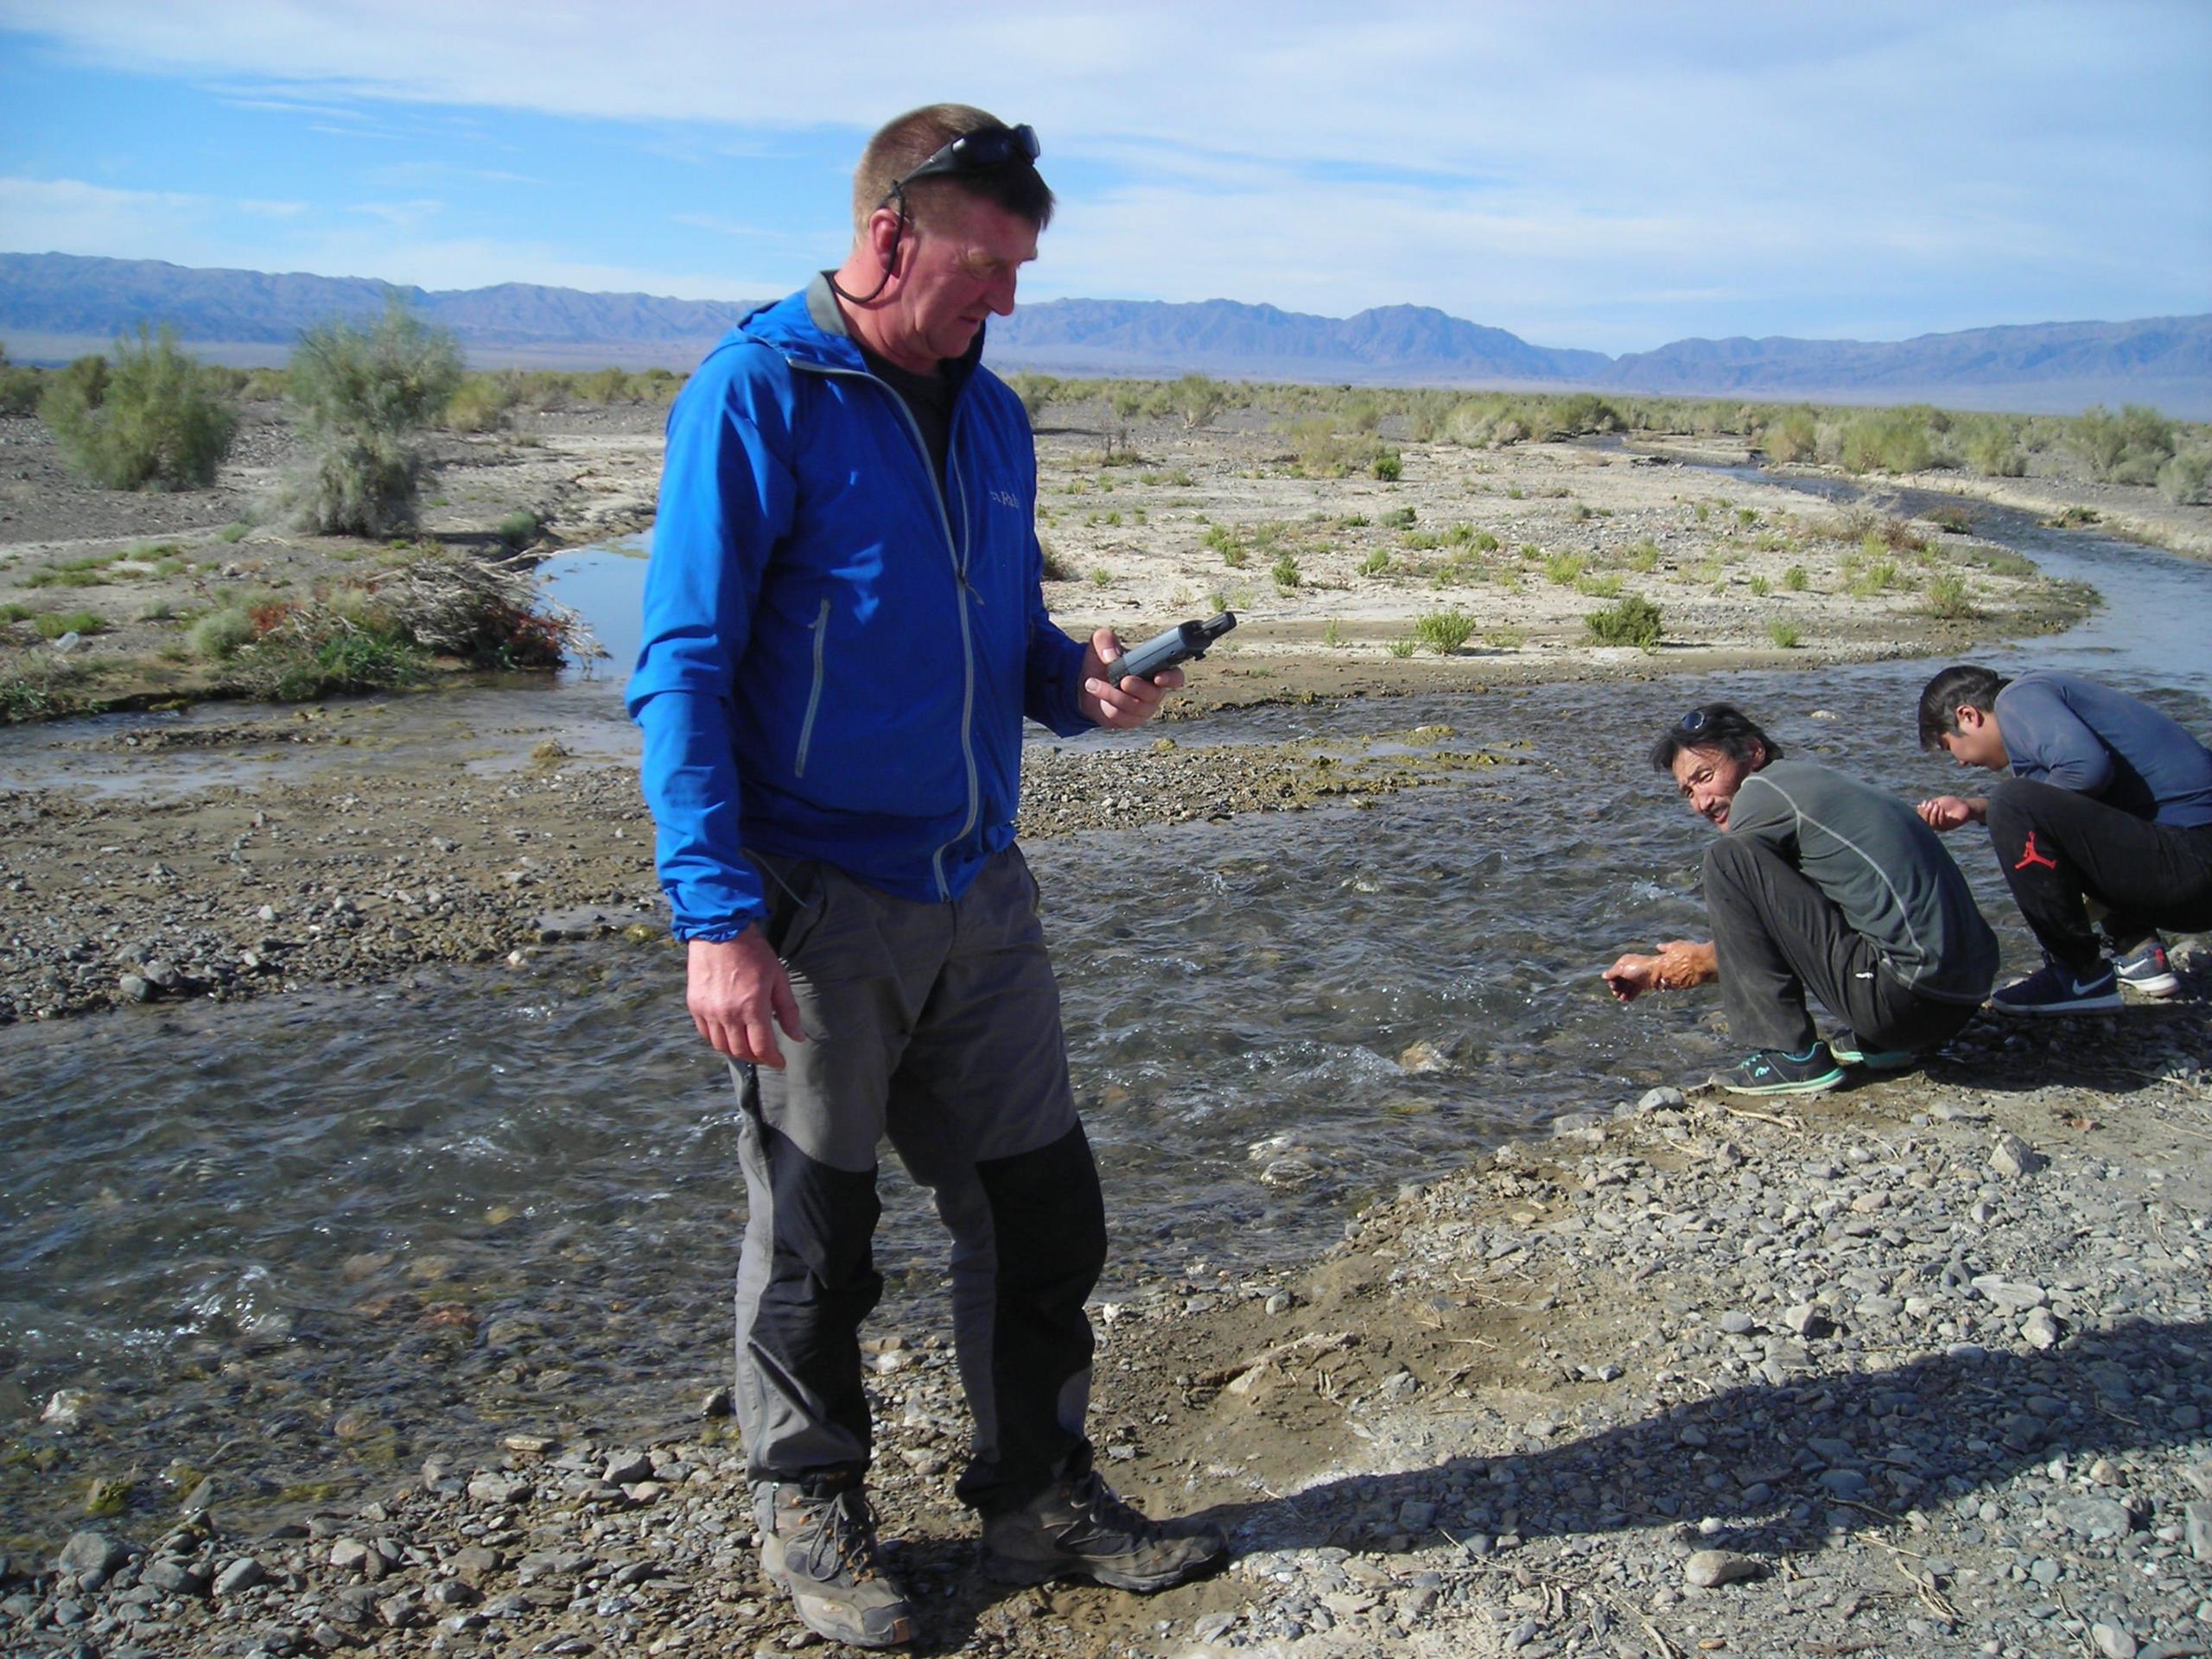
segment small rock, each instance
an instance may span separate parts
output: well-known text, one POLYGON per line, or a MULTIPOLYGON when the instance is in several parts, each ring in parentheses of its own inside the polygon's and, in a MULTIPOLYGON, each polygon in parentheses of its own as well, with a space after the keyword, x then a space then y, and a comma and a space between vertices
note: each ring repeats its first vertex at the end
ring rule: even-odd
POLYGON ((1639 1114, 1664 1109, 1679 1109, 1686 1104, 1686 1097, 1680 1089, 1673 1087, 1657 1087, 1648 1091, 1637 1100, 1636 1109, 1639 1114))
POLYGON ((2046 1166, 2048 1160, 2016 1134, 2006 1133, 1999 1137, 1990 1156, 1991 1167, 1999 1175, 2008 1179, 2018 1179, 2033 1173, 2046 1166))
POLYGON ((619 1486, 632 1484, 649 1478, 653 1471, 650 1458, 643 1451, 624 1450, 612 1453, 601 1478, 608 1484, 619 1486))
POLYGON ((2098 1652, 2107 1659, 2136 1659, 2139 1647, 2134 1637, 2121 1627, 2107 1623, 2099 1622, 2092 1626, 2092 1637, 2098 1652))
POLYGON ((1733 1335, 1744 1335, 1754 1329, 1754 1321, 1750 1314, 1738 1310, 1731 1310, 1721 1314, 1719 1325, 1724 1332, 1733 1335))
POLYGON ((2021 1338, 2031 1346, 2039 1350, 2046 1350, 2055 1345, 2060 1338, 2056 1321, 2047 1308, 2038 1308, 2032 1313, 2021 1326, 2021 1338))
POLYGON ((88 1589, 99 1587, 130 1559, 130 1551, 124 1544, 96 1530, 83 1529, 72 1535, 55 1560, 56 1572, 74 1576, 81 1586, 88 1589))
POLYGON ((213 1582, 213 1592, 219 1598, 226 1598, 244 1592, 266 1582, 268 1574, 257 1560, 249 1556, 233 1561, 220 1570, 213 1582))
POLYGON ((2189 1503, 2184 1508, 2186 1543, 2192 1556, 2198 1563, 2212 1565, 2212 1500, 2189 1503))
POLYGON ((1727 1551, 1709 1549, 1698 1551, 1690 1555, 1685 1566, 1685 1582, 1693 1587, 1709 1588, 1758 1577, 1764 1573, 1764 1565, 1754 1558, 1727 1551))

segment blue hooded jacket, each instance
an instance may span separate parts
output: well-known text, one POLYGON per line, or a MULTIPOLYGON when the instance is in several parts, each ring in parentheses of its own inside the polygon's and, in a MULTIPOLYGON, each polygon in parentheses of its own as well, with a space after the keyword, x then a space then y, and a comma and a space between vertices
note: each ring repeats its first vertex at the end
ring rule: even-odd
POLYGON ((942 484, 915 422, 893 388, 871 374, 820 277, 810 289, 750 315, 710 353, 672 407, 645 595, 643 639, 626 704, 644 734, 643 788, 658 824, 657 861, 678 938, 732 939, 764 913, 760 878, 743 849, 822 860, 883 891, 921 901, 950 900, 963 893, 988 856, 1013 842, 1024 714, 1066 735, 1090 727, 1077 706, 1084 647, 1052 623, 1042 604, 1033 436, 1019 399, 979 362, 982 338, 962 361, 942 484))

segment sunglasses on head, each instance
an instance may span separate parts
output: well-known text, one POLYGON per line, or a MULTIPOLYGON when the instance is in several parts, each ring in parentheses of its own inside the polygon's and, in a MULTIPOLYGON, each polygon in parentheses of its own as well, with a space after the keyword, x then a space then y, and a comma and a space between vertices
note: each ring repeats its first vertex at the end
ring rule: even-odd
POLYGON ((1681 717, 1676 723, 1676 730, 1685 736, 1694 736, 1703 732, 1712 722, 1712 715, 1707 709, 1700 708, 1690 711, 1681 717))
POLYGON ((955 137, 891 185, 893 194, 914 181, 928 177, 987 171, 1014 163, 1033 164, 1042 152, 1033 128, 1026 124, 986 128, 955 137))

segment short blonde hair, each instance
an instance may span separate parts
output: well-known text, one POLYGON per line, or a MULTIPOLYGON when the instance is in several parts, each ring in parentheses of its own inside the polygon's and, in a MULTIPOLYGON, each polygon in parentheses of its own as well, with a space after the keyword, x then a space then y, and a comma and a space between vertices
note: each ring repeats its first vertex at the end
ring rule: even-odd
MULTIPOLYGON (((947 144, 963 136, 1005 125, 988 112, 970 105, 946 103, 920 107, 892 120, 871 138, 855 172, 852 204, 855 235, 864 234, 870 215, 891 198, 894 184, 947 144)), ((951 190, 989 200, 1043 230, 1050 223, 1055 198, 1032 163, 1021 162, 969 174, 937 175, 904 187, 908 215, 918 223, 925 220, 929 206, 951 190)))

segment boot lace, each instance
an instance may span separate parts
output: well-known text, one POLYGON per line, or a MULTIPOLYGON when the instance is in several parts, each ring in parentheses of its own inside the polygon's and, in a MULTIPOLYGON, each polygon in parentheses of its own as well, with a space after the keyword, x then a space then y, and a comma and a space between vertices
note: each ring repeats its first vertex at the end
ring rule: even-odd
POLYGON ((803 1569, 804 1576, 817 1582, 860 1583, 878 1575, 876 1518, 862 1491, 850 1488, 819 1503, 792 1541, 787 1556, 803 1569))

